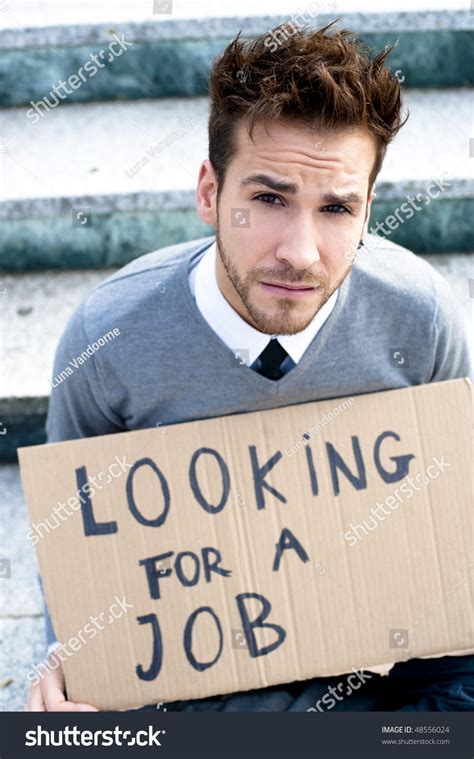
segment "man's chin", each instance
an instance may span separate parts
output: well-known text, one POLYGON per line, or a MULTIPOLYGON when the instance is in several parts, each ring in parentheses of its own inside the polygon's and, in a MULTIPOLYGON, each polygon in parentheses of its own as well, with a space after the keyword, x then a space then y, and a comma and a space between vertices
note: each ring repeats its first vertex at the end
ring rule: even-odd
POLYGON ((264 312, 260 309, 257 311, 252 309, 251 313, 253 326, 259 331, 265 334, 278 335, 291 335, 296 334, 306 329, 312 321, 320 308, 319 304, 309 312, 305 309, 306 313, 297 313, 298 309, 290 308, 284 312, 281 308, 279 314, 274 311, 264 312))

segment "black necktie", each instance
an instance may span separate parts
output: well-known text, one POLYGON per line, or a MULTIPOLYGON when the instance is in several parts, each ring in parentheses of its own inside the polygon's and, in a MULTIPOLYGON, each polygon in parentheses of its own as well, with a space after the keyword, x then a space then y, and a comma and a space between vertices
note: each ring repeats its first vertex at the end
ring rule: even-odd
POLYGON ((281 370, 281 365, 288 354, 284 348, 280 344, 277 339, 272 338, 260 355, 259 358, 261 363, 261 367, 255 370, 260 374, 272 380, 279 380, 284 374, 281 370))

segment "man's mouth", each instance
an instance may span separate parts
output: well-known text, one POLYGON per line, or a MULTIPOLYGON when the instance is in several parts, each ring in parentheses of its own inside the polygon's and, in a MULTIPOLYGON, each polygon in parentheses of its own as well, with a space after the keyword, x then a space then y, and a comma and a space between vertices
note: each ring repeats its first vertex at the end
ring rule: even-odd
POLYGON ((272 283, 260 282, 260 284, 267 292, 281 297, 292 298, 302 298, 307 297, 319 289, 319 285, 312 285, 293 283, 272 283))

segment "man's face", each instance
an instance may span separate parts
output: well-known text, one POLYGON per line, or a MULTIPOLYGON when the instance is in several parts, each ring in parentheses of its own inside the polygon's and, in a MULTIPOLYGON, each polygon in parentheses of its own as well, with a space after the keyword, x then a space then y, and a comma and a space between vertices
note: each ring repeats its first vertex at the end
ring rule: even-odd
POLYGON ((279 122, 267 128, 257 124, 251 141, 244 123, 239 124, 237 139, 238 150, 228 166, 217 204, 217 180, 212 166, 208 160, 201 165, 197 194, 198 211, 205 222, 216 226, 217 251, 216 276, 222 293, 240 316, 261 332, 269 334, 294 334, 304 329, 350 271, 359 241, 366 234, 372 197, 368 197, 369 178, 375 159, 375 141, 368 132, 347 129, 325 136, 287 122, 279 122))

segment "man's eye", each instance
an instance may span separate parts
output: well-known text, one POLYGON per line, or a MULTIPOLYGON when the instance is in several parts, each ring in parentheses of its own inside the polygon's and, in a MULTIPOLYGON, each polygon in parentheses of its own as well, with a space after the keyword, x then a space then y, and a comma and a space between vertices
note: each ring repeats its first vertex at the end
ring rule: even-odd
POLYGON ((338 214, 343 213, 349 213, 350 215, 351 211, 348 208, 342 205, 338 204, 331 204, 326 206, 322 209, 325 213, 327 211, 330 213, 334 213, 338 214))
POLYGON ((254 200, 261 200, 263 203, 271 205, 283 205, 280 197, 274 194, 270 193, 262 193, 255 197, 254 200), (279 203, 272 202, 275 200, 279 201, 279 203))

